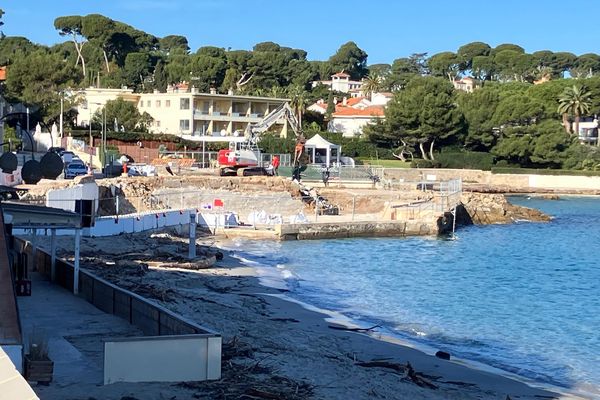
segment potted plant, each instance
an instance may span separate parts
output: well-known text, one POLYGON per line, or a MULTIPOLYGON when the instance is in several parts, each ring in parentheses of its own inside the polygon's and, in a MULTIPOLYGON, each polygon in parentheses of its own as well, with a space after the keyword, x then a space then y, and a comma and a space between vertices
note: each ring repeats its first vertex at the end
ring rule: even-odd
POLYGON ((25 355, 25 377, 27 381, 29 381, 47 384, 52 381, 53 371, 53 362, 48 356, 48 344, 46 336, 37 331, 35 329, 29 339, 28 347, 29 353, 25 355))

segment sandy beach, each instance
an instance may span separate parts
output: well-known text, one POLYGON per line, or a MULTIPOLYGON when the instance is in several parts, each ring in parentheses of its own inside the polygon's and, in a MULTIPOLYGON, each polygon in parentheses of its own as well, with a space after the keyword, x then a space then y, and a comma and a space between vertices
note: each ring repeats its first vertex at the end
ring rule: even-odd
MULTIPOLYGON (((266 398, 289 399, 481 399, 535 399, 560 397, 555 393, 531 387, 522 382, 469 366, 459 361, 446 361, 405 345, 384 340, 376 329, 364 332, 347 331, 327 313, 304 307, 286 298, 285 290, 265 287, 260 282, 255 269, 241 264, 228 250, 214 268, 196 270, 177 268, 177 252, 185 249, 185 239, 169 234, 143 233, 109 238, 83 238, 81 248, 82 266, 110 281, 145 296, 182 315, 223 334, 223 380, 216 382, 180 384, 90 384, 37 386, 36 390, 42 399, 195 399, 266 398)), ((198 239, 199 249, 208 255, 214 253, 218 245, 212 236, 198 239)), ((72 257, 72 239, 62 236, 59 241, 59 256, 72 257)), ((49 241, 41 239, 40 246, 48 246, 49 241)), ((90 352, 102 349, 81 349, 90 352)))

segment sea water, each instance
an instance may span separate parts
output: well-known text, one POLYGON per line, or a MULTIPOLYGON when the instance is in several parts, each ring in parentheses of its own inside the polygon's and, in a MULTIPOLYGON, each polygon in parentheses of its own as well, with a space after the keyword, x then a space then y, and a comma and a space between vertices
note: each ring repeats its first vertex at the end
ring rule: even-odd
POLYGON ((526 197, 514 197, 512 203, 539 209, 554 217, 550 223, 519 222, 507 225, 472 226, 459 229, 455 237, 435 238, 416 237, 410 238, 352 239, 283 242, 279 243, 242 241, 236 243, 238 256, 257 263, 271 284, 287 287, 289 296, 314 306, 338 312, 363 325, 381 325, 384 332, 429 348, 446 350, 456 357, 475 361, 540 382, 600 396, 600 223, 600 198, 569 197, 558 200, 544 200, 526 197))

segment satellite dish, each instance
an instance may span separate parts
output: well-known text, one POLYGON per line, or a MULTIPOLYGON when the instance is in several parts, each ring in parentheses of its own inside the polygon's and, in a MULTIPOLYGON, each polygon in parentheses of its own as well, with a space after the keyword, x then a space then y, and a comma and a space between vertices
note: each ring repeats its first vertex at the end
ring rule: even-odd
POLYGON ((22 168, 21 173, 23 179, 26 184, 36 184, 42 179, 42 175, 40 162, 33 160, 29 160, 24 164, 22 168))
POLYGON ((42 158, 40 162, 40 167, 41 173, 43 178, 50 179, 55 179, 62 173, 64 166, 63 160, 59 155, 54 152, 47 152, 42 158))
POLYGON ((11 152, 7 152, 1 155, 0 158, 0 169, 5 173, 10 173, 14 172, 17 168, 18 164, 18 162, 17 158, 15 154, 11 152))

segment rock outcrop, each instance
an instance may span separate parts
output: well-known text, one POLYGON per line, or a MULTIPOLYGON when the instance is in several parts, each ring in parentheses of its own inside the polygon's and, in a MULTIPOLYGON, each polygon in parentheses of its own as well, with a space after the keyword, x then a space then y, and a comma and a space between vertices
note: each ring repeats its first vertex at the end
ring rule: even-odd
POLYGON ((510 223, 521 220, 532 221, 548 221, 552 218, 538 210, 511 204, 502 194, 463 193, 461 200, 465 211, 467 215, 461 215, 462 222, 468 224, 469 221, 475 224, 499 224, 510 223))

